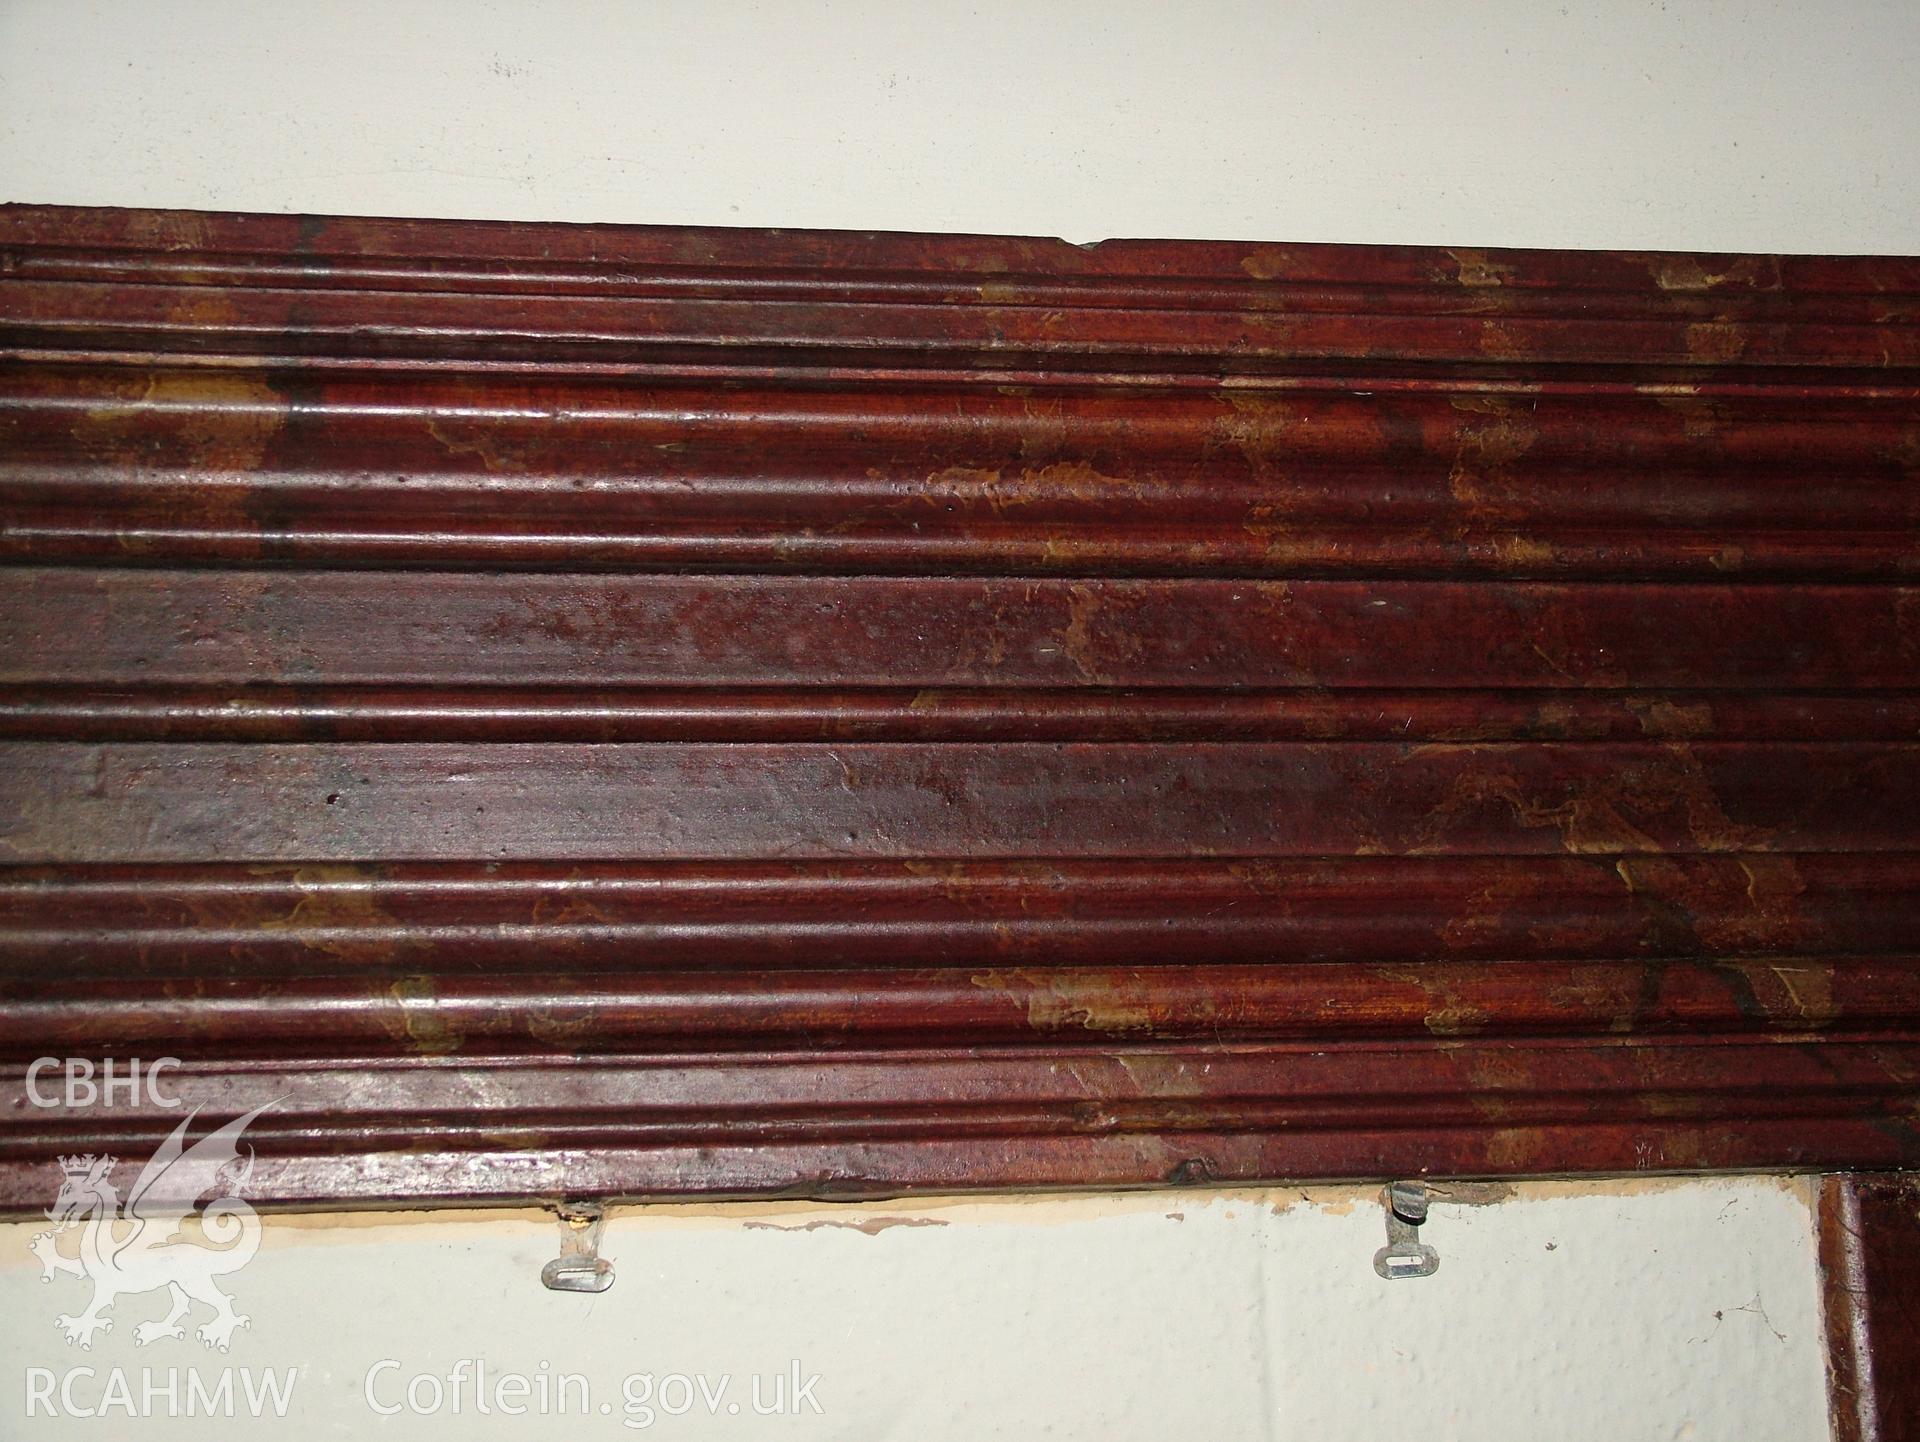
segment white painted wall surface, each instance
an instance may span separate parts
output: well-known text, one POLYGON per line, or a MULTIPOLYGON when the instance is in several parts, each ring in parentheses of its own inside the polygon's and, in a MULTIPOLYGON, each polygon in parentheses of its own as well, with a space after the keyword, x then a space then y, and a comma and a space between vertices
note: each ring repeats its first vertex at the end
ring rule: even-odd
MULTIPOLYGON (((1920 245, 1920 8, 1908 3, 1162 3, 927 0, 818 4, 388 1, 275 5, 208 0, 0 0, 0 198, 43 202, 507 218, 1291 240, 1913 253, 1920 245)), ((134 1436, 125 1419, 24 1418, 26 1368, 148 1369, 299 1366, 294 1422, 266 1429, 196 1420, 141 1423, 140 1437, 621 1436, 627 1373, 765 1375, 799 1360, 824 1414, 751 1419, 667 1415, 636 1435, 881 1438, 1279 1438, 1676 1439, 1809 1442, 1826 1434, 1808 1206, 1800 1185, 1755 1180, 1536 1188, 1493 1208, 1441 1208, 1427 1231, 1445 1260, 1432 1280, 1384 1284, 1369 1269, 1383 1226, 1371 1192, 1045 1200, 816 1211, 664 1209, 622 1213, 609 1228, 619 1284, 594 1300, 545 1294, 534 1277, 555 1240, 551 1222, 519 1215, 271 1220, 264 1250, 232 1286, 254 1323, 223 1360, 184 1340, 134 1348, 130 1331, 161 1299, 126 1299, 94 1353, 68 1351, 52 1323, 86 1292, 71 1276, 42 1286, 24 1227, 0 1227, 0 1438, 134 1436), (366 1366, 389 1355, 411 1376, 470 1358, 536 1376, 539 1362, 587 1375, 614 1411, 577 1430, 564 1418, 376 1417, 362 1392, 366 1366), (905 1217, 870 1234, 843 1224, 905 1217)))
POLYGON ((615 1260, 615 1286, 597 1297, 546 1292, 537 1273, 557 1249, 557 1223, 537 1213, 267 1219, 261 1251, 229 1284, 250 1325, 222 1358, 188 1338, 135 1346, 133 1325, 167 1309, 161 1293, 116 1302, 113 1329, 84 1354, 67 1347, 53 1319, 84 1304, 88 1286, 67 1274, 43 1285, 24 1225, 0 1230, 0 1437, 80 1439, 130 1435, 123 1413, 71 1418, 58 1390, 25 1417, 30 1367, 55 1377, 88 1366, 65 1400, 97 1410, 118 1368, 137 1397, 151 1368, 161 1386, 172 1369, 297 1369, 288 1426, 162 1417, 140 1425, 142 1439, 393 1437, 470 1442, 631 1436, 980 1442, 987 1438, 1162 1442, 1169 1438, 1375 1442, 1392 1437, 1530 1442, 1818 1442, 1828 1436, 1807 1188, 1796 1181, 1736 1180, 1532 1185, 1490 1207, 1437 1206, 1422 1233, 1443 1259, 1433 1277, 1387 1283, 1371 1267, 1385 1230, 1375 1188, 1183 1193, 898 1205, 632 1209, 610 1219, 601 1252, 615 1260), (457 1416, 446 1381, 463 1359, 484 1360, 490 1377, 579 1374, 563 1413, 477 1416, 469 1381, 457 1416), (756 1418, 752 1378, 793 1377, 795 1363, 820 1411, 756 1418), (664 1395, 625 1380, 649 1372, 664 1395))
POLYGON ((1920 7, 1907 0, 1587 0, 1312 0, 855 0, 851 3, 383 0, 270 4, 225 0, 0 0, 0 196, 48 202, 445 216, 1062 234, 1073 241, 1132 236, 1558 246, 1910 252, 1920 247, 1920 7))

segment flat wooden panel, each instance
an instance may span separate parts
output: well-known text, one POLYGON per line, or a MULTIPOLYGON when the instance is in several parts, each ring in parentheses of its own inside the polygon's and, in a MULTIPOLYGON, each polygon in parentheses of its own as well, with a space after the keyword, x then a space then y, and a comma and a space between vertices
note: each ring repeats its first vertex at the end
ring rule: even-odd
POLYGON ((0 228, 0 1206, 41 1208, 58 1152, 140 1156, 170 1115, 30 1108, 23 1073, 36 1055, 182 1057, 181 1090, 212 1119, 283 1097, 256 1125, 262 1202, 485 1201, 524 1195, 887 1193, 909 1188, 1920 1163, 1920 261, 805 234, 11 209, 0 228))
POLYGON ((1920 803, 1920 744, 1402 744, 817 743, 766 745, 236 745, 23 743, 0 744, 0 820, 11 859, 23 862, 414 859, 964 857, 1635 854, 1908 850, 1920 803))
POLYGON ((1896 688, 1913 684, 1920 647, 1920 591, 1903 587, 1406 582, 549 575, 15 567, 1 573, 0 677, 10 681, 347 684, 728 685, 1301 688, 1896 688), (1453 643, 1467 633, 1485 638, 1472 648, 1453 643))

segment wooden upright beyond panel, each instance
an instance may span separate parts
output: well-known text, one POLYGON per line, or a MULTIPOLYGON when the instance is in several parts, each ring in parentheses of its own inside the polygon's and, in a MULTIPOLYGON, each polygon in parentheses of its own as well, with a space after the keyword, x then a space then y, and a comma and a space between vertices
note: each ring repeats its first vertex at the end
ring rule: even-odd
POLYGON ((1898 1167, 1920 1159, 1920 262, 620 229, 12 208, 0 213, 0 1097, 0 1206, 44 1207, 60 1152, 146 1157, 180 1114, 152 1102, 44 1110, 26 1094, 33 1058, 181 1058, 165 1083, 209 1121, 256 1107, 254 1194, 288 1204, 686 1193, 847 1195, 933 1188, 1760 1167, 1898 1167))
POLYGON ((1920 1437, 1920 1177, 1912 1174, 1845 1174, 1822 1178, 1817 1196, 1818 1240, 1827 1336, 1832 1425, 1835 1442, 1913 1442, 1920 1437))

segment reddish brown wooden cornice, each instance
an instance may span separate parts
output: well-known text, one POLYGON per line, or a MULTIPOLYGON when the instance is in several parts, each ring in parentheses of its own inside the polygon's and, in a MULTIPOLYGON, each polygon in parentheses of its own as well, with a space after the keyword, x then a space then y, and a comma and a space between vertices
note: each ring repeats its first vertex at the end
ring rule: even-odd
POLYGON ((210 1119, 282 1098, 253 1128, 262 1200, 306 1204, 655 1194, 876 1193, 922 1188, 1920 1163, 1920 261, 1039 240, 309 219, 8 207, 0 219, 0 983, 0 1205, 44 1207, 61 1151, 145 1155, 175 1113, 31 1108, 23 1073, 34 1056, 182 1058, 175 1086, 210 1119))

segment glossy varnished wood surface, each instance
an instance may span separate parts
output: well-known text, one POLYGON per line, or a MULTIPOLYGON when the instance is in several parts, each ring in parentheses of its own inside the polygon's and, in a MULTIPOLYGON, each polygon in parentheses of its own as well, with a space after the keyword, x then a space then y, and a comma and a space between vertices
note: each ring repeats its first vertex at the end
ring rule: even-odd
POLYGON ((148 1105, 65 1114, 28 1106, 23 1071, 34 1056, 179 1056, 178 1090, 210 1119, 282 1098, 255 1127, 260 1199, 295 1204, 693 1193, 858 1195, 930 1188, 1754 1167, 1898 1167, 1920 1159, 1920 261, 752 233, 11 208, 0 222, 0 1204, 43 1207, 58 1152, 144 1153, 174 1118, 148 1105))
POLYGON ((1920 1437, 1920 1176, 1865 1173, 1822 1177, 1817 1198, 1819 1254, 1827 1332, 1832 1423, 1837 1442, 1907 1442, 1920 1437))

